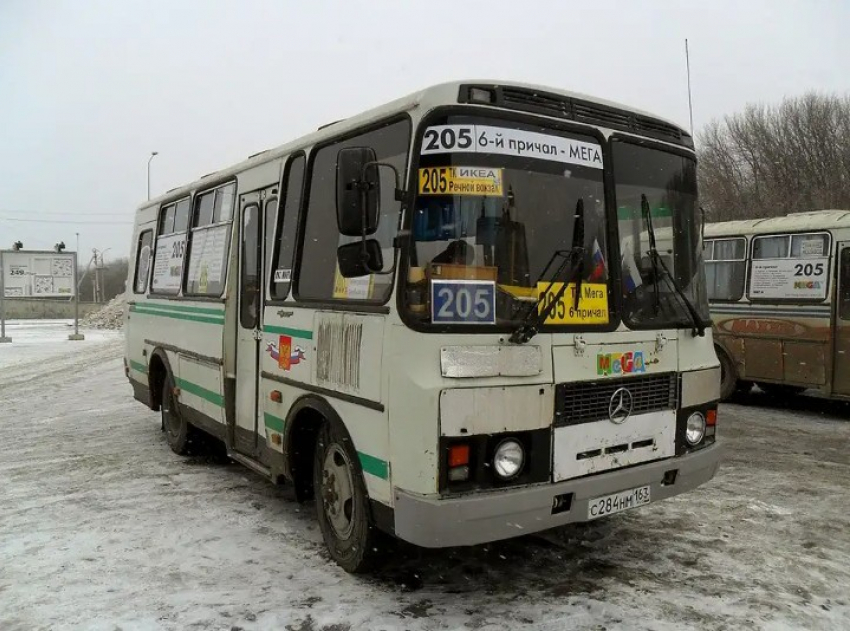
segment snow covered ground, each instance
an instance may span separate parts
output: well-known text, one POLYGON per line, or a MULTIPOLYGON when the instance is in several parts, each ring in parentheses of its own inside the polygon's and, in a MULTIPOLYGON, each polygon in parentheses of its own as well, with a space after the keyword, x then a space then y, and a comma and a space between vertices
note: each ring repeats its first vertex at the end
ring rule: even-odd
POLYGON ((596 629, 849 629, 850 617, 850 408, 814 398, 779 404, 755 394, 738 404, 721 407, 720 426, 728 451, 720 476, 697 492, 604 520, 471 549, 425 551, 403 546, 391 566, 373 578, 350 577, 326 558, 311 506, 298 506, 288 488, 277 488, 240 466, 216 464, 201 457, 181 458, 168 451, 156 415, 134 401, 121 366, 121 333, 87 330, 84 342, 67 342, 67 323, 10 326, 13 344, 0 346, 0 630, 77 629, 115 630, 182 629, 329 631, 412 629, 596 629))

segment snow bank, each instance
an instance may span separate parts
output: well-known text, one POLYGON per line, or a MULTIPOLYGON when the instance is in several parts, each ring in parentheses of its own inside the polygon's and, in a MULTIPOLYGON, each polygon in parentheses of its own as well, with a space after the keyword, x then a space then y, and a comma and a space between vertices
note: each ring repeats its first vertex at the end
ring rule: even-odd
POLYGON ((119 294, 106 305, 97 311, 90 313, 80 321, 81 326, 88 328, 101 329, 119 329, 123 327, 126 298, 126 294, 119 294))

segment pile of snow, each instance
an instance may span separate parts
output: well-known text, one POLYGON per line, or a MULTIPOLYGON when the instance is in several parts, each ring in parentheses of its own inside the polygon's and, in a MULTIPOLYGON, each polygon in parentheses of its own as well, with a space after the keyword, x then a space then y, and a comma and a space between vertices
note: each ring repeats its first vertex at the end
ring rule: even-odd
POLYGON ((80 320, 80 324, 85 327, 97 329, 118 329, 122 328, 124 320, 124 314, 126 306, 126 295, 120 294, 103 307, 96 311, 89 314, 80 320))

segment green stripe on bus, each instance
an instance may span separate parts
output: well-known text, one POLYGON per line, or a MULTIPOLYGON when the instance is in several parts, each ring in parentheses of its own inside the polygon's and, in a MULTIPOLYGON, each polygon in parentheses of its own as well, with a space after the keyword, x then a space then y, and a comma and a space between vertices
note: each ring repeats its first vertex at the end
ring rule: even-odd
POLYGON ((389 478, 389 466, 387 462, 373 456, 357 451, 363 471, 385 480, 389 478))
POLYGON ((205 308, 171 304, 149 301, 142 303, 136 303, 135 306, 147 308, 155 308, 165 310, 189 313, 224 316, 224 309, 219 309, 205 308))
POLYGON ((134 313, 184 320, 204 323, 217 324, 224 324, 223 313, 220 318, 209 316, 194 315, 147 308, 138 306, 131 306, 130 311, 134 313))
POLYGON ((201 398, 220 407, 224 407, 224 404, 222 395, 202 387, 198 385, 183 379, 177 378, 176 381, 178 387, 183 391, 201 398))
POLYGON ((144 374, 147 374, 147 368, 145 364, 132 360, 130 360, 129 364, 132 369, 144 374))
POLYGON ((263 327, 264 332, 269 333, 287 335, 292 337, 296 337, 304 339, 312 340, 313 336, 313 332, 309 330, 291 328, 267 325, 263 327))
POLYGON ((264 413, 265 426, 270 429, 279 433, 283 433, 284 425, 284 420, 280 418, 268 413, 264 413))

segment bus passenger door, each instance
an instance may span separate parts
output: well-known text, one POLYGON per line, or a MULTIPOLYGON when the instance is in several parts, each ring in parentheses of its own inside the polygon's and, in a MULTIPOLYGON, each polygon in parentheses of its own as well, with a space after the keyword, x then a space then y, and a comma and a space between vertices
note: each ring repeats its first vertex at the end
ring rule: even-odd
POLYGON ((262 302, 261 298, 262 250, 262 225, 261 208, 264 192, 253 192, 241 196, 239 217, 240 227, 239 250, 238 321, 236 331, 236 384, 235 425, 232 429, 233 444, 236 451, 253 458, 258 454, 258 413, 259 351, 261 336, 261 324, 262 302))
POLYGON ((832 392, 835 394, 850 395, 850 242, 841 242, 837 244, 838 262, 836 307, 833 321, 834 331, 834 357, 832 375, 832 392))

